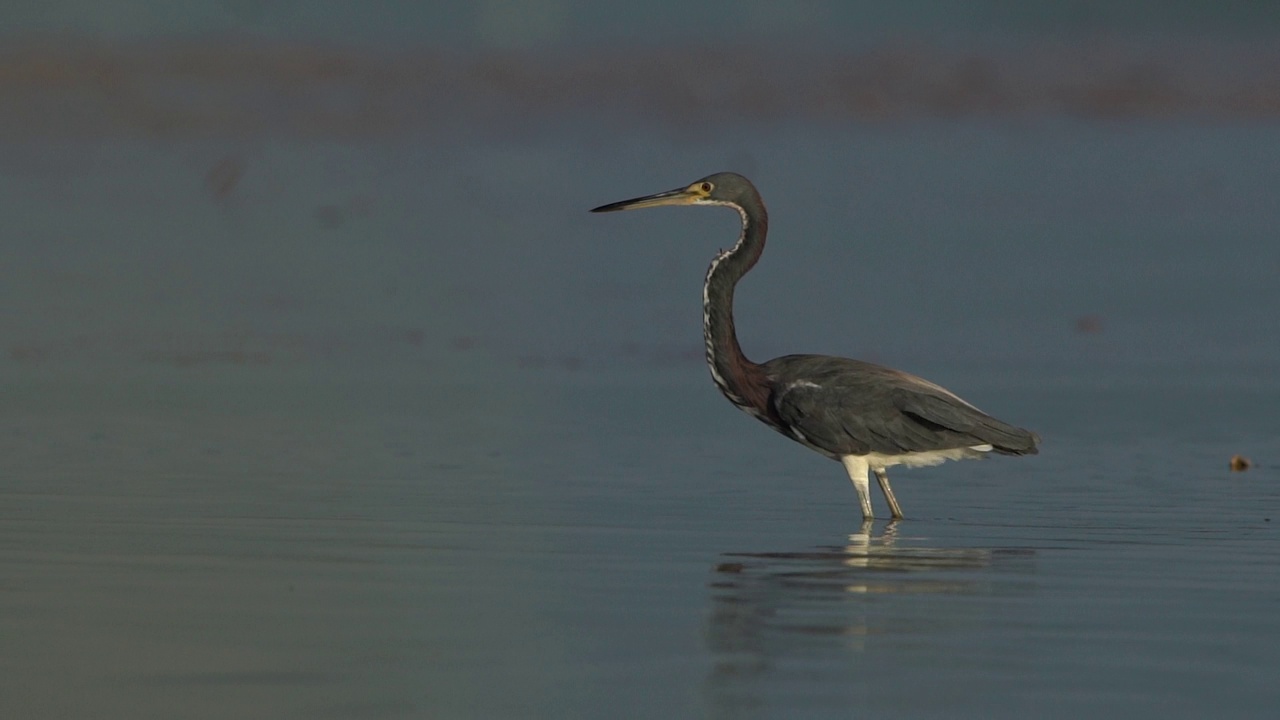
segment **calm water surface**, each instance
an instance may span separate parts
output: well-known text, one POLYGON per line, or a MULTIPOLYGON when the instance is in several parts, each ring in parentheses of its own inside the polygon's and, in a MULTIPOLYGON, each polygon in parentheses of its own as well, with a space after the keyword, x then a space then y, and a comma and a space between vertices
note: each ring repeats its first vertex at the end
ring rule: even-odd
POLYGON ((0 297, 9 310, 0 323, 0 717, 204 718, 993 717, 1270 717, 1280 703, 1280 312, 1276 128, 1265 123, 1031 118, 914 119, 857 125, 743 124, 706 138, 588 115, 528 134, 375 140, 39 138, 0 144, 0 297), (1041 456, 896 472, 894 486, 909 518, 863 525, 842 469, 758 425, 716 395, 701 364, 699 289, 706 261, 736 234, 733 213, 680 211, 590 217, 587 207, 678 185, 723 168, 756 177, 773 214, 769 251, 738 294, 744 347, 757 360, 789 352, 825 352, 882 361, 926 376, 1045 438, 1041 456), (1235 453, 1256 461, 1248 473, 1227 471, 1235 453))
POLYGON ((1113 375, 1108 382, 970 373, 966 384, 1005 415, 1038 419, 1048 441, 1039 458, 960 464, 897 474, 907 521, 863 524, 839 466, 794 448, 730 411, 694 368, 614 377, 526 370, 483 386, 395 384, 152 386, 175 406, 161 411, 135 399, 144 385, 44 412, 32 403, 59 393, 51 387, 6 404, 4 452, 14 462, 4 489, 3 585, 5 703, 20 715, 327 717, 847 716, 851 709, 929 717, 1125 715, 1195 717, 1231 708, 1236 716, 1264 717, 1277 700, 1280 498, 1273 464, 1232 475, 1225 462, 1234 451, 1269 459, 1280 452, 1259 408, 1278 407, 1280 387, 1113 375), (443 400, 507 397, 522 398, 504 412, 421 413, 443 400))

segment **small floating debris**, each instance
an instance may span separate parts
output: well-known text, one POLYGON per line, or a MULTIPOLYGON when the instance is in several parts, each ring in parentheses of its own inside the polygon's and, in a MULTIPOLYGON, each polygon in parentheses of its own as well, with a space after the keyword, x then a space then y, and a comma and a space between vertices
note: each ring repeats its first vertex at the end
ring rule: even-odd
POLYGON ((1229 462, 1229 467, 1232 472, 1242 472, 1252 467, 1252 462, 1247 458, 1238 454, 1232 456, 1229 462))
POLYGON ((1103 318, 1099 315, 1093 314, 1089 314, 1077 318, 1075 322, 1075 330, 1076 334, 1095 335, 1101 334, 1103 330, 1103 318))

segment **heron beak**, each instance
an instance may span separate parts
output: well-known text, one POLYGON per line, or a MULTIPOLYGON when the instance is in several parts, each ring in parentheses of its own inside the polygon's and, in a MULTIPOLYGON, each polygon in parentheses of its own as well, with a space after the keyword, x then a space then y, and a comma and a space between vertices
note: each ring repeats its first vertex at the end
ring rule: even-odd
POLYGON ((704 197, 686 187, 609 204, 592 209, 591 212, 607 212, 673 205, 691 205, 704 197))

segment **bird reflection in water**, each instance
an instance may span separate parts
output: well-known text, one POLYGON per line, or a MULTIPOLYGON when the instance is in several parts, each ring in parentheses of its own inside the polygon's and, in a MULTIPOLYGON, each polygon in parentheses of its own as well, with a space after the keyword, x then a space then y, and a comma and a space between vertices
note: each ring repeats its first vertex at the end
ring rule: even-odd
MULTIPOLYGON (((788 552, 727 552, 714 568, 706 639, 715 661, 707 685, 716 700, 743 700, 759 691, 758 680, 785 680, 788 672, 828 660, 843 668, 855 656, 874 652, 877 643, 887 643, 906 636, 928 643, 928 638, 999 620, 976 609, 984 603, 954 603, 953 596, 1023 595, 1031 584, 1026 574, 1034 571, 1034 550, 1019 548, 966 548, 929 546, 927 538, 900 534, 900 524, 892 521, 875 534, 875 523, 866 521, 841 544, 788 552)), ((737 702, 716 702, 723 707, 737 707, 737 702)))
POLYGON ((975 569, 989 566, 997 555, 1026 556, 1032 551, 1007 548, 1000 549, 927 547, 911 544, 899 545, 899 524, 896 520, 887 524, 878 536, 873 534, 874 521, 868 520, 841 545, 823 546, 807 551, 725 553, 728 560, 717 565, 717 578, 711 587, 723 590, 742 589, 761 584, 803 591, 853 593, 947 593, 966 592, 978 580, 920 577, 910 574, 933 570, 937 571, 975 569))

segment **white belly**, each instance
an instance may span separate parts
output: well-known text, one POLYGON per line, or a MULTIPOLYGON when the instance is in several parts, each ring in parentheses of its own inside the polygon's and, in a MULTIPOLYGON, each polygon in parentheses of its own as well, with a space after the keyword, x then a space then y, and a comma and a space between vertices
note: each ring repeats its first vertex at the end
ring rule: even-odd
POLYGON ((902 465, 909 467, 917 467, 937 465, 949 460, 960 460, 977 458, 992 450, 992 446, 988 444, 950 449, 907 453, 895 455, 872 453, 860 457, 864 459, 870 469, 881 470, 891 466, 902 465))

